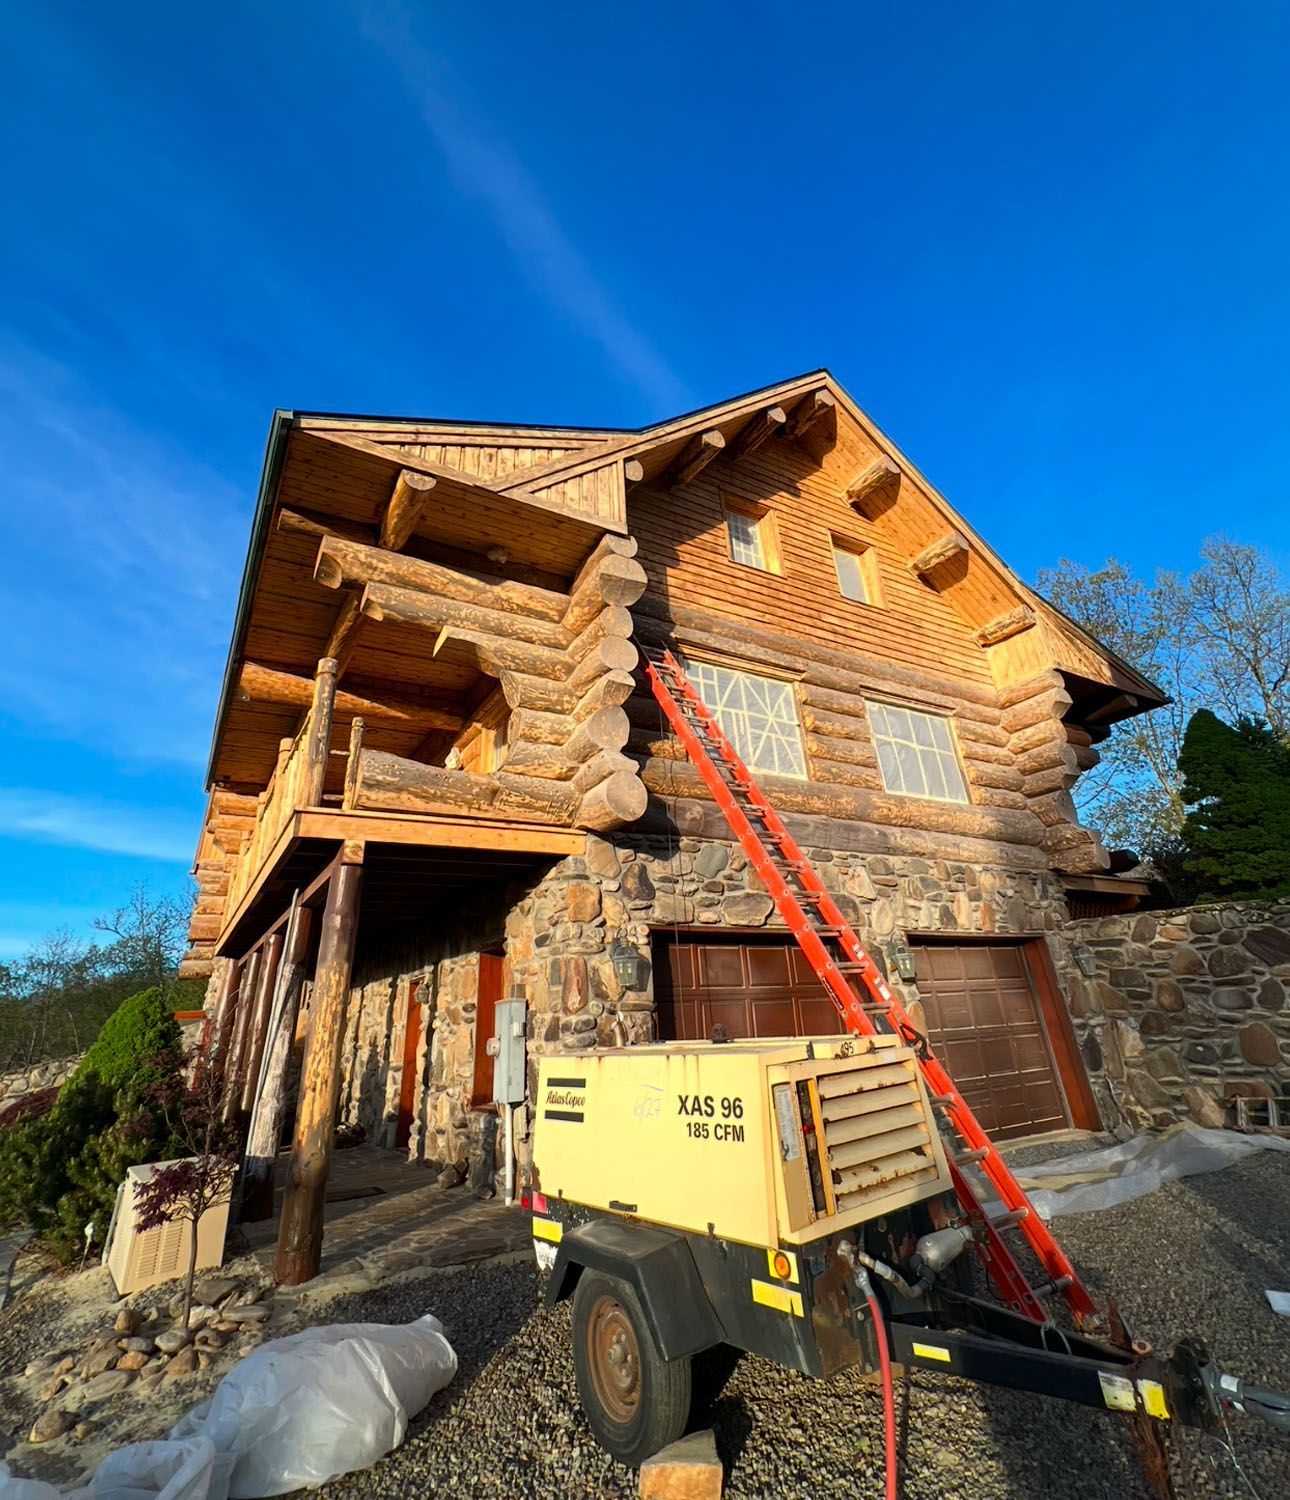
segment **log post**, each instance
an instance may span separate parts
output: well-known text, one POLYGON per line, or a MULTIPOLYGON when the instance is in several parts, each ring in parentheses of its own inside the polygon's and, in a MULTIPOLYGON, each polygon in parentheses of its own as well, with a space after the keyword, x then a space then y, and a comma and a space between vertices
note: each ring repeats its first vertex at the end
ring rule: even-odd
POLYGON ((222 1096, 221 1115, 227 1122, 235 1118, 240 1101, 237 1082, 251 1012, 254 1007, 254 996, 262 954, 258 948, 247 957, 242 966, 237 996, 236 1010, 227 1047, 220 1060, 222 1067, 222 1096))
POLYGON ((285 1106, 285 1089, 313 925, 313 909, 293 903, 277 978, 266 1046, 248 1134, 247 1150, 242 1172, 241 1219, 245 1222, 260 1222, 273 1216, 274 1169, 285 1106))
POLYGON ((309 1030, 306 1040, 293 1143, 275 1261, 275 1281, 280 1285, 297 1285, 317 1275, 321 1257, 324 1202, 339 1094, 341 1058, 362 878, 362 845, 346 845, 329 883, 315 971, 309 1030))
POLYGON ((355 718, 352 722, 346 764, 342 806, 346 810, 353 808, 356 804, 360 760, 364 734, 364 722, 362 718, 355 718))
POLYGON ((266 1039, 279 965, 283 949, 283 932, 279 929, 269 935, 264 944, 264 955, 257 980, 253 1009, 248 1023, 247 1038, 239 1074, 241 1112, 248 1117, 254 1104, 266 1039))
POLYGON ((330 747, 338 668, 335 658, 326 657, 319 661, 307 727, 305 748, 306 766, 302 792, 302 805, 308 807, 321 806, 330 747))

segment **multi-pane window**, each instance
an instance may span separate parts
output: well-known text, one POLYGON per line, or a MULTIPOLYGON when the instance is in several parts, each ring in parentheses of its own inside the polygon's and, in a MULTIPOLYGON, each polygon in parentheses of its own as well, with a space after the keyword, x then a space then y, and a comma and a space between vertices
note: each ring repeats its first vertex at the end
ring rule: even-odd
POLYGON ((739 755, 752 770, 806 778, 805 759, 792 683, 767 678, 702 661, 690 661, 686 667, 701 698, 714 714, 739 755))
POLYGON ((781 571, 773 523, 767 514, 752 506, 728 501, 724 510, 730 556, 737 563, 764 571, 777 573, 781 571))
POLYGON ((891 792, 951 802, 968 802, 967 790, 952 739, 949 721, 942 717, 880 702, 868 702, 868 712, 884 786, 891 792))

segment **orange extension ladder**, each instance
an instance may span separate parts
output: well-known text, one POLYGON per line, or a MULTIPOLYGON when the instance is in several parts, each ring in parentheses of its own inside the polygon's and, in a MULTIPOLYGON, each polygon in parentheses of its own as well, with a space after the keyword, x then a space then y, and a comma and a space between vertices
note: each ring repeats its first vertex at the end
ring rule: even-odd
POLYGON ((649 685, 665 716, 735 834, 744 852, 850 1031, 863 1035, 877 1034, 879 1019, 914 1048, 933 1100, 957 1138, 950 1153, 951 1180, 963 1214, 979 1231, 978 1247, 992 1281, 1007 1306, 1040 1322, 1048 1320, 1040 1298, 1060 1292, 1080 1326, 1097 1320, 1096 1304, 949 1076, 937 1060, 816 873, 699 696, 681 664, 669 650, 643 650, 649 685), (1016 1227, 1042 1265, 1048 1280, 1038 1289, 1029 1284, 1001 1232, 1016 1227), (1005 1212, 990 1217, 964 1171, 979 1169, 1000 1199, 1005 1212))

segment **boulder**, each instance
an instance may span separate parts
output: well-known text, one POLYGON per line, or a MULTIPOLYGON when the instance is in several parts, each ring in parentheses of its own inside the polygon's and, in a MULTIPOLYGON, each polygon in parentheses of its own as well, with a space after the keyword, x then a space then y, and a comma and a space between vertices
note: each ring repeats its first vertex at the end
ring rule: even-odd
POLYGON ((149 1364, 149 1355, 140 1351, 130 1351, 123 1354, 117 1362, 115 1368, 120 1371, 137 1372, 141 1370, 149 1364))
POLYGON ((157 1349, 168 1355, 174 1354, 189 1344, 192 1335, 188 1330, 177 1328, 164 1330, 156 1336, 155 1342, 157 1349))
POLYGON ((41 1444, 53 1441, 62 1436, 71 1428, 72 1420, 68 1413, 58 1408, 51 1408, 39 1414, 29 1433, 28 1441, 33 1444, 41 1444))
POLYGON ((198 1353, 191 1345, 182 1349, 171 1358, 162 1377, 165 1383, 172 1383, 193 1373, 199 1368, 198 1353))
POLYGON ((115 1364, 120 1352, 114 1342, 105 1346, 100 1344, 89 1354, 81 1370, 82 1378, 89 1380, 112 1368, 115 1364))
MULTIPOLYGON (((257 1323, 267 1320, 270 1315, 270 1308, 261 1302, 247 1305, 236 1305, 225 1308, 222 1321, 240 1325, 246 1323, 257 1323)), ((460 1172, 459 1164, 454 1163, 450 1169, 455 1175, 460 1172)), ((456 1176, 456 1181, 462 1180, 460 1176, 456 1176)), ((440 1173, 441 1183, 444 1174, 440 1173)))
POLYGON ((1193 1120, 1204 1128, 1215 1129, 1222 1129, 1227 1123, 1226 1111, 1213 1090, 1199 1085, 1191 1085, 1183 1088, 1183 1095, 1193 1120))
POLYGON ((199 1304, 214 1306, 239 1291, 239 1284, 231 1278, 214 1276, 203 1276, 196 1281, 194 1288, 194 1299, 199 1304))
POLYGON ((134 1334, 141 1321, 138 1311, 126 1305, 118 1313, 113 1326, 116 1333, 124 1335, 134 1334))
POLYGON ((61 1373, 50 1376, 37 1392, 37 1400, 44 1402, 50 1401, 62 1391, 68 1384, 67 1377, 61 1373))

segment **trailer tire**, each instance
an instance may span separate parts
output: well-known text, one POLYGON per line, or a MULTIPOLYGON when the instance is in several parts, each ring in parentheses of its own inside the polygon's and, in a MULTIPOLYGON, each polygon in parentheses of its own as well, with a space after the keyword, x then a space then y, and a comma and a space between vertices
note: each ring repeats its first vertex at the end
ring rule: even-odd
POLYGON ((596 1439, 612 1456, 633 1469, 683 1434, 688 1419, 691 1400, 691 1358, 665 1360, 658 1351, 635 1290, 624 1281, 587 1269, 579 1278, 572 1301, 572 1331, 575 1372, 583 1411, 596 1439))

